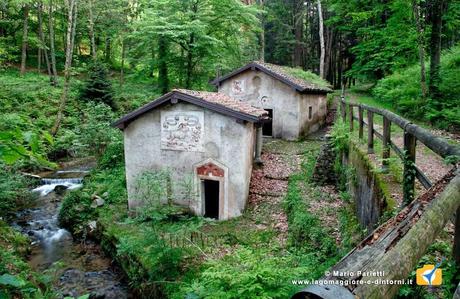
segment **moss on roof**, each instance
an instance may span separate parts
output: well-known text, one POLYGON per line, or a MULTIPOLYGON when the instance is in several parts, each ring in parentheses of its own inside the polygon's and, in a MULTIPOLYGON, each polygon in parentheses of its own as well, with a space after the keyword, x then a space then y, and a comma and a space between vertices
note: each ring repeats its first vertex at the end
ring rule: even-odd
POLYGON ((309 71, 306 71, 299 68, 294 68, 285 66, 281 66, 281 69, 288 74, 300 80, 306 81, 317 86, 322 89, 330 89, 331 87, 330 83, 317 75, 309 71))

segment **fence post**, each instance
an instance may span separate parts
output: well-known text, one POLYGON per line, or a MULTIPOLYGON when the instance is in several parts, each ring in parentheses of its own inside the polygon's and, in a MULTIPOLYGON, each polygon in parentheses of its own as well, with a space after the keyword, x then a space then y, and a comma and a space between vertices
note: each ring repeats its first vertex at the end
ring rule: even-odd
POLYGON ((359 130, 359 138, 362 139, 363 137, 363 130, 364 126, 363 117, 363 108, 360 106, 358 106, 358 114, 359 130))
POLYGON ((382 163, 382 169, 384 172, 388 171, 389 163, 388 159, 390 158, 390 152, 391 132, 391 121, 387 118, 384 115, 383 120, 383 142, 382 163))
POLYGON ((368 129, 368 154, 373 154, 374 152, 374 135, 373 116, 373 112, 367 110, 368 129))
POLYGON ((404 207, 408 204, 413 201, 414 197, 415 177, 416 173, 415 167, 416 147, 416 139, 413 135, 406 131, 404 133, 404 151, 405 157, 404 161, 403 186, 403 197, 404 207))
POLYGON ((341 97, 341 112, 342 118, 345 123, 346 120, 346 106, 344 97, 341 97))
POLYGON ((456 265, 460 265, 460 207, 459 207, 456 212, 455 221, 455 230, 453 250, 453 255, 454 261, 458 264, 456 265))
POLYGON ((354 119, 353 117, 354 109, 353 105, 349 104, 348 107, 349 107, 349 111, 350 125, 350 132, 352 132, 354 128, 354 119))

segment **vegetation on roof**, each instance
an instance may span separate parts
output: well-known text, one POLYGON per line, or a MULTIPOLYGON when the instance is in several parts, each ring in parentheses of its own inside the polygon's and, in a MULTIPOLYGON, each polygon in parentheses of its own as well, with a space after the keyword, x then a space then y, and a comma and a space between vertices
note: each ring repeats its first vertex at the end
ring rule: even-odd
POLYGON ((331 85, 325 80, 321 78, 317 75, 309 71, 306 71, 299 68, 294 68, 285 66, 281 66, 282 71, 289 75, 294 77, 300 80, 303 80, 316 85, 320 88, 331 88, 331 85))

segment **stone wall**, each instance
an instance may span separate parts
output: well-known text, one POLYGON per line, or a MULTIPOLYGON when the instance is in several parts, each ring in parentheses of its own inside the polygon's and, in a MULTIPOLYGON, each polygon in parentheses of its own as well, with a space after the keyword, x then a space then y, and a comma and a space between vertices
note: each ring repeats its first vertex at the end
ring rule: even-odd
POLYGON ((312 176, 313 181, 320 185, 333 185, 337 184, 337 176, 335 170, 336 153, 332 141, 328 140, 327 142, 321 145, 320 152, 318 156, 312 176))

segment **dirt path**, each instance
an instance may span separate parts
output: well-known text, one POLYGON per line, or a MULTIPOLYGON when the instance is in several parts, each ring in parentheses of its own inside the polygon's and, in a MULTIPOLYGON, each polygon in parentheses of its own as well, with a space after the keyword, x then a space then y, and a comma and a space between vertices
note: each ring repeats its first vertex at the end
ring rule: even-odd
POLYGON ((279 140, 270 140, 265 142, 262 157, 264 162, 262 166, 253 170, 251 178, 249 200, 249 206, 256 213, 264 205, 268 203, 274 207, 270 212, 268 216, 270 217, 269 222, 278 233, 278 239, 281 244, 286 244, 288 228, 287 218, 282 207, 282 201, 287 191, 289 177, 294 173, 299 172, 301 168, 301 145, 297 144, 298 149, 287 142, 279 140), (290 149, 286 152, 282 152, 279 147, 286 147, 290 149))

